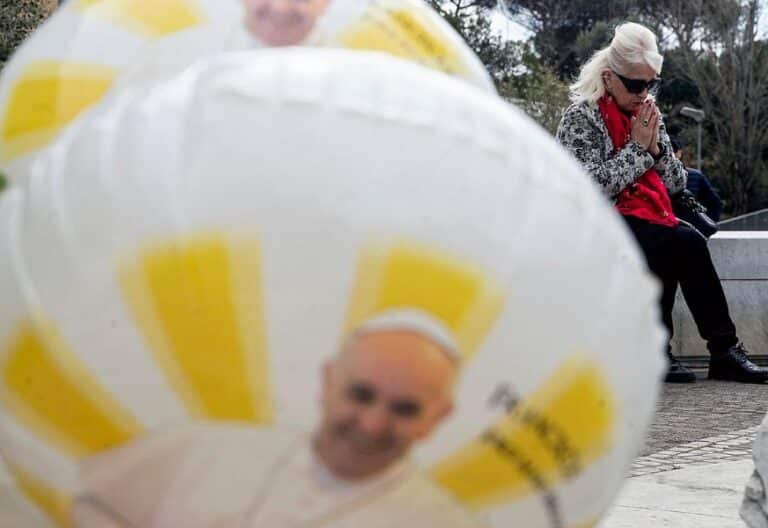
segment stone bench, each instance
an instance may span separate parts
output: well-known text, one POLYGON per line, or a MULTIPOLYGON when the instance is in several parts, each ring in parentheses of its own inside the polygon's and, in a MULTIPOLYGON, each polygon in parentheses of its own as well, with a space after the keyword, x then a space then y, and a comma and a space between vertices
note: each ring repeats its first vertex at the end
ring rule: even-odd
MULTIPOLYGON (((731 316, 736 325, 739 336, 751 353, 758 357, 760 364, 768 359, 768 231, 720 231, 709 240, 710 251, 721 280, 729 305, 731 316)), ((706 344, 699 336, 689 311, 679 290, 673 315, 675 323, 675 335, 673 341, 673 353, 679 356, 688 364, 699 366, 704 363, 708 355, 706 344)))

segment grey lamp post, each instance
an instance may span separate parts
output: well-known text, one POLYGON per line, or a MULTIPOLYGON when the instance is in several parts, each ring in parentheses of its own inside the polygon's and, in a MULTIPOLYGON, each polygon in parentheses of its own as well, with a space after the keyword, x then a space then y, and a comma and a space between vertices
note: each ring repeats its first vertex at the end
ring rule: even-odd
POLYGON ((697 124, 697 169, 701 171, 701 145, 702 123, 706 115, 703 110, 687 106, 683 106, 680 111, 681 114, 694 120, 697 124))

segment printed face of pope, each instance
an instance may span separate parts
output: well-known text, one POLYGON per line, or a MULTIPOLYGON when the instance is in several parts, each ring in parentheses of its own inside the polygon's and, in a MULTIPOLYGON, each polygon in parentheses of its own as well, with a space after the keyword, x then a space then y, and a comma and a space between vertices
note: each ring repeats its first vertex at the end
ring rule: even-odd
POLYGON ((389 330, 354 337, 344 348, 337 357, 325 366, 321 401, 322 419, 314 438, 315 452, 324 463, 335 475, 348 480, 356 480, 372 476, 386 469, 402 458, 414 444, 428 437, 442 420, 451 413, 453 402, 453 388, 457 377, 458 365, 439 345, 416 333, 398 330, 389 330))
POLYGON ((313 29, 316 21, 322 14, 330 0, 242 0, 245 10, 245 27, 255 37, 270 46, 288 46, 301 44, 313 29))

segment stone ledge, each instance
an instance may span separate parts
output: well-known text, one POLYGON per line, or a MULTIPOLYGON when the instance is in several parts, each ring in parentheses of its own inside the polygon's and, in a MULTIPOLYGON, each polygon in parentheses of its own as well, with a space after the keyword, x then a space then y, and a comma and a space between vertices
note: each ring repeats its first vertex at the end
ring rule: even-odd
POLYGON ((768 238, 768 231, 721 231, 714 235, 709 242, 710 252, 719 274, 722 280, 768 280, 768 238))
MULTIPOLYGON (((713 261, 720 277, 728 302, 731 316, 736 325, 739 338, 743 341, 749 351, 757 357, 768 355, 768 231, 721 231, 710 239, 709 246, 713 261)), ((701 339, 680 291, 678 290, 673 316, 675 324, 675 335, 672 341, 673 353, 682 358, 706 357, 706 342, 701 339)))

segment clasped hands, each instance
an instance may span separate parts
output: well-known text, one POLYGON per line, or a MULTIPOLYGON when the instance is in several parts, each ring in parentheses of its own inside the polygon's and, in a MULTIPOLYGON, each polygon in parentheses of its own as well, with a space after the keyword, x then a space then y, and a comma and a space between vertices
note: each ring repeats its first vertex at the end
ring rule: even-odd
POLYGON ((659 130, 660 118, 659 111, 654 101, 649 98, 643 104, 637 115, 632 117, 631 124, 630 139, 645 148, 655 159, 660 155, 659 143, 659 130))

